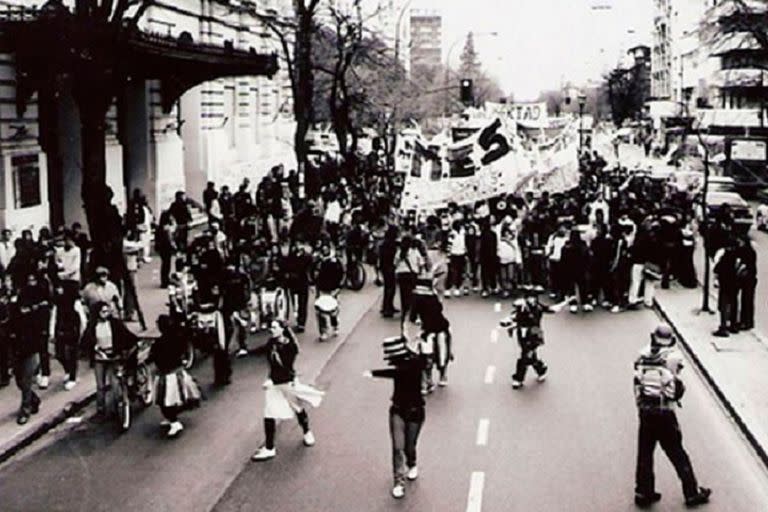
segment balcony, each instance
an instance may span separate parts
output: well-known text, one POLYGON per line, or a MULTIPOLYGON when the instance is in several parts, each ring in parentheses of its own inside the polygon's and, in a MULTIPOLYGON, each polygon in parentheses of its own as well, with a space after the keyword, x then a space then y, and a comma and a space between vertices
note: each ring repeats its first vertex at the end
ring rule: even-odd
MULTIPOLYGON (((745 127, 756 128, 761 126, 759 114, 759 109, 701 109, 697 112, 701 128, 708 128, 713 126, 724 127, 745 127)), ((763 116, 763 126, 768 126, 768 116, 764 111, 763 116)))
POLYGON ((764 69, 725 69, 717 72, 713 81, 713 85, 722 88, 737 88, 764 87, 768 86, 768 71, 764 69))

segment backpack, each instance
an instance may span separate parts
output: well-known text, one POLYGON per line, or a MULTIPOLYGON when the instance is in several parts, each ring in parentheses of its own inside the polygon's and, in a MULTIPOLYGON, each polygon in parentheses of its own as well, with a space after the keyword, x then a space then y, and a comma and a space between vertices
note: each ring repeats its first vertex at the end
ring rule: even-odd
POLYGON ((650 405, 664 405, 669 402, 676 402, 680 400, 685 390, 683 383, 666 365, 666 361, 662 358, 653 358, 641 357, 636 364, 636 372, 635 377, 641 404, 650 405))

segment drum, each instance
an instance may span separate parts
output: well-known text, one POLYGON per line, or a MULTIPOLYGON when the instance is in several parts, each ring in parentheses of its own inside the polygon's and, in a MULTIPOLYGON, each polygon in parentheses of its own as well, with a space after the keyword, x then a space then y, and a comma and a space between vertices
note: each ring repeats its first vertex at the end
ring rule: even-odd
POLYGON ((338 313, 339 305, 338 300, 331 295, 322 295, 316 299, 315 303, 315 307, 318 313, 321 313, 330 315, 334 315, 338 313))
POLYGON ((273 290, 262 290, 260 295, 261 313, 262 318, 266 317, 279 320, 286 321, 288 320, 289 311, 288 300, 285 291, 281 288, 273 290))

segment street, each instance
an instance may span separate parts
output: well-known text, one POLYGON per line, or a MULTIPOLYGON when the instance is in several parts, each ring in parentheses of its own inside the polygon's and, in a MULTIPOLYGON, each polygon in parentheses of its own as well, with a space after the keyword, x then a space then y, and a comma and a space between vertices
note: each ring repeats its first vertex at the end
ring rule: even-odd
MULTIPOLYGON (((185 415, 186 430, 178 441, 163 440, 157 427, 160 416, 154 409, 145 411, 130 433, 118 437, 106 426, 81 425, 60 436, 54 444, 4 467, 0 473, 0 491, 4 511, 53 510, 215 510, 219 511, 382 510, 458 511, 463 510, 633 510, 632 496, 637 419, 632 394, 632 362, 658 320, 652 312, 576 315, 565 312, 545 318, 546 344, 540 352, 551 369, 548 381, 538 384, 531 375, 522 391, 512 391, 509 381, 517 348, 502 330, 496 338, 490 334, 503 314, 494 311, 494 302, 471 297, 446 302, 455 340, 456 361, 449 370, 450 385, 428 397, 426 421, 419 444, 420 480, 409 484, 405 501, 397 502, 390 497, 390 455, 387 416, 391 382, 362 378, 363 370, 382 367, 380 340, 398 331, 396 322, 381 319, 374 308, 366 314, 317 381, 329 393, 321 408, 309 413, 319 444, 305 449, 296 423, 284 423, 278 431, 278 458, 264 463, 251 463, 250 456, 262 440, 261 412, 265 366, 260 357, 236 361, 233 386, 221 392, 211 392, 201 408, 185 415), (483 502, 475 508, 467 508, 470 491, 483 502)), ((679 414, 685 442, 701 484, 715 489, 710 510, 749 511, 768 509, 768 482, 764 471, 690 364, 683 375, 688 389, 679 414)), ((654 510, 683 510, 680 486, 666 458, 657 450, 657 488, 665 496, 654 510)), ((302 354, 309 360, 318 344, 307 337, 302 354)), ((211 380, 207 362, 197 376, 205 388, 211 380)))

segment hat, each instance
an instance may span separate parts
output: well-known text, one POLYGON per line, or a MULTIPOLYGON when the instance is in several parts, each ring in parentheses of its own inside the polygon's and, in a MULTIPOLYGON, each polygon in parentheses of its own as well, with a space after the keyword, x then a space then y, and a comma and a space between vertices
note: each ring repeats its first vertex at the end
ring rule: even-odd
POLYGON ((403 336, 387 337, 382 343, 384 358, 387 362, 392 363, 396 362, 412 354, 407 345, 407 339, 403 336))
POLYGON ((671 328, 666 324, 659 324, 653 332, 651 336, 654 343, 663 346, 671 346, 674 342, 674 334, 671 328))
POLYGON ((98 275, 109 275, 109 271, 106 267, 102 266, 98 266, 95 270, 95 274, 98 275))

